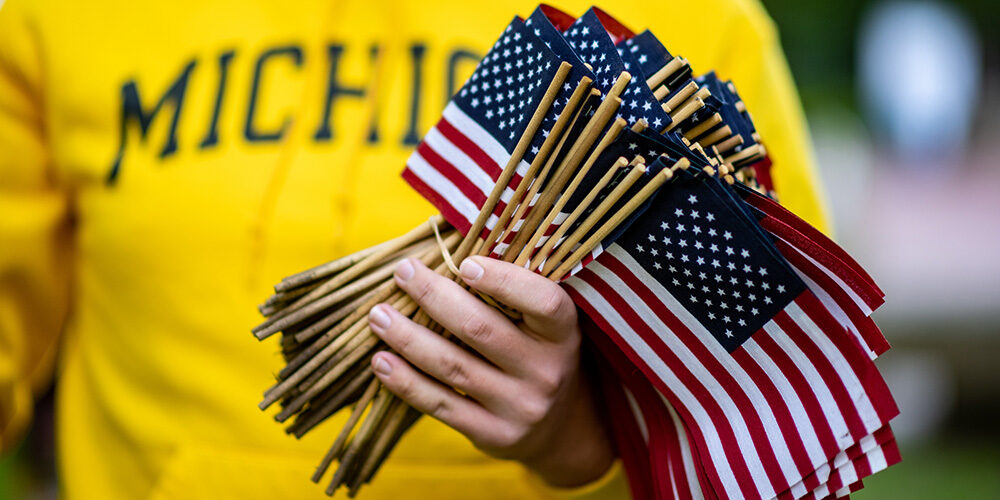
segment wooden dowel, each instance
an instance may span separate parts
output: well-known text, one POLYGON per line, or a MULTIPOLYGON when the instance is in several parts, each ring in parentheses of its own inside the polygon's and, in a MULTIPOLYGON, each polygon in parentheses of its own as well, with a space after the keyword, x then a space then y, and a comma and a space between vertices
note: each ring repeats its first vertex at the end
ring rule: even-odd
POLYGON ((540 239, 544 236, 550 226, 577 189, 598 158, 610 144, 616 140, 627 123, 624 119, 619 117, 614 121, 582 166, 576 172, 572 180, 552 206, 538 228, 524 246, 514 262, 516 265, 523 266, 530 260, 540 239))
POLYGON ((730 150, 743 143, 743 139, 741 135, 736 134, 720 142, 715 144, 719 151, 726 152, 730 150))
POLYGON ((761 147, 758 145, 753 145, 739 152, 729 156, 725 158, 726 161, 734 164, 744 160, 760 153, 761 147))
POLYGON ((662 84, 653 91, 655 99, 658 101, 661 101, 668 96, 670 91, 668 87, 662 84))
POLYGON ((528 191, 542 166, 546 163, 555 146, 561 141, 566 125, 572 121, 577 107, 583 102, 584 98, 589 92, 592 81, 589 77, 584 77, 580 81, 553 126, 514 193, 486 240, 479 253, 483 255, 488 255, 498 238, 511 220, 517 206, 525 200, 524 196, 528 191))
POLYGON ((654 89, 662 84, 669 76, 673 74, 683 66, 685 61, 681 58, 676 56, 646 80, 647 85, 650 89, 654 89))
POLYGON ((341 484, 345 476, 350 472, 354 465, 354 461, 359 451, 369 438, 375 426, 392 401, 391 393, 382 387, 372 405, 372 409, 364 420, 360 428, 351 441, 349 446, 342 458, 338 468, 326 491, 326 495, 332 495, 341 484))
POLYGON ((493 190, 481 209, 470 229, 453 255, 455 261, 460 262, 468 255, 474 243, 479 239, 487 221, 492 214, 496 205, 517 169, 517 168, 560 90, 571 68, 570 64, 564 61, 560 65, 517 144, 507 164, 501 173, 493 190))
POLYGON ((681 89, 674 94, 669 100, 663 104, 671 110, 678 109, 686 100, 698 90, 698 86, 695 82, 691 81, 681 89))
MULTIPOLYGON (((294 324, 294 320, 282 322, 283 319, 292 315, 317 299, 353 280, 379 263, 386 257, 415 242, 429 237, 433 232, 429 223, 423 223, 411 231, 393 240, 391 245, 386 245, 330 279, 306 295, 297 300, 277 314, 252 330, 257 339, 263 339, 283 329, 285 324, 294 324)), ((435 215, 432 219, 432 223, 439 225, 446 224, 441 216, 435 215)), ((296 317, 301 318, 302 314, 296 317)))
POLYGON ((341 390, 338 395, 324 404, 298 426, 293 433, 297 438, 301 438, 306 433, 342 407, 351 396, 356 396, 358 391, 363 388, 365 384, 369 384, 374 374, 369 372, 363 372, 358 376, 353 378, 344 389, 341 390))
POLYGON ((402 426, 410 409, 409 405, 403 404, 398 404, 391 411, 386 418, 386 423, 377 435, 368 452, 357 476, 358 480, 356 484, 359 486, 373 473, 373 469, 380 460, 386 448, 395 436, 397 429, 402 426))
POLYGON ((290 290, 319 279, 326 277, 349 267, 390 244, 392 240, 370 247, 321 265, 284 278, 274 288, 276 292, 281 292, 290 290))
POLYGON ((624 157, 620 157, 607 171, 593 187, 587 195, 547 241, 535 256, 530 264, 529 269, 533 271, 537 269, 579 217, 584 213, 621 168, 627 167, 628 163, 624 157))
POLYGON ((644 118, 640 118, 633 124, 631 128, 632 132, 638 133, 642 132, 648 128, 648 121, 644 118))
MULTIPOLYGON (((571 254, 569 258, 547 275, 552 280, 558 282, 570 271, 605 238, 647 200, 667 181, 673 176, 673 171, 680 166, 676 164, 671 168, 662 170, 655 176, 607 222, 603 225, 571 254)), ((683 158, 678 162, 687 162, 687 158, 683 158)))
POLYGON ((611 192, 570 236, 556 248, 555 254, 545 262, 542 268, 542 274, 547 275, 549 271, 559 263, 586 234, 590 229, 597 224, 618 201, 642 176, 646 170, 645 165, 635 165, 611 192))
POLYGON ((324 457, 311 479, 314 483, 318 483, 329 467, 333 460, 340 456, 346 443, 351 431, 355 426, 369 404, 377 393, 380 386, 378 379, 374 379, 368 386, 365 392, 358 401, 348 419, 345 423, 340 433, 324 457))
POLYGON ((708 147, 732 136, 732 131, 729 125, 725 125, 710 133, 704 138, 697 141, 698 144, 704 147, 708 147))
MULTIPOLYGON (((541 187, 545 182, 555 165, 557 154, 549 155, 548 159, 542 170, 538 175, 524 199, 525 201, 518 206, 516 211, 501 236, 497 239, 497 243, 501 243, 507 241, 511 233, 520 221, 523 225, 523 220, 527 211, 532 205, 532 201, 537 201, 536 197, 541 187)), ((568 130, 572 131, 576 126, 577 121, 583 116, 586 106, 582 104, 576 111, 568 130)), ((562 151, 566 141, 568 140, 570 134, 563 134, 555 150, 557 152, 562 151)), ((600 90, 595 89, 591 89, 588 99, 596 98, 601 96, 600 90)))
POLYGON ((504 260, 510 262, 516 258, 552 205, 561 193, 562 189, 608 122, 612 119, 621 102, 620 96, 631 79, 631 74, 623 71, 619 76, 605 98, 574 143, 569 152, 556 170, 555 175, 518 232, 516 237, 504 255, 504 260))
POLYGON ((334 326, 368 301, 378 293, 384 283, 379 286, 368 291, 337 309, 317 322, 310 325, 305 329, 295 333, 292 337, 297 343, 304 343, 324 331, 334 326))
POLYGON ((721 122, 721 117, 719 113, 714 113, 714 114, 686 132, 684 133, 684 137, 690 140, 694 140, 699 136, 703 134, 721 122))
POLYGON ((672 122, 667 128, 668 132, 684 121, 702 107, 705 105, 700 98, 695 98, 689 101, 679 109, 674 112, 671 116, 672 122))

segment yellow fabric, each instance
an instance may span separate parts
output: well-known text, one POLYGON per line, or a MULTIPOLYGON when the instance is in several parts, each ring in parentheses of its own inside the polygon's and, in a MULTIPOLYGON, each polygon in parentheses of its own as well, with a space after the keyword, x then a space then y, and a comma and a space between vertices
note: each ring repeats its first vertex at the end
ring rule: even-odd
MULTIPOLYGON (((255 406, 281 363, 276 341, 255 342, 248 330, 260 320, 254 307, 281 276, 397 235, 431 214, 431 208, 398 177, 413 143, 435 120, 446 101, 449 71, 457 87, 513 14, 529 15, 532 2, 329 0, 175 0, 168 2, 8 0, 0 10, 0 444, 10 449, 29 422, 33 395, 48 381, 57 352, 57 436, 61 486, 66 498, 322 498, 321 489, 307 479, 345 417, 336 417, 297 442, 255 406), (338 88, 367 88, 333 100, 330 138, 320 126, 333 65, 338 88), (224 67, 226 77, 214 135, 210 133, 224 67), (167 141, 178 102, 175 146, 167 141), (247 119, 258 65, 255 106, 248 126, 247 119), (128 119, 121 147, 123 108, 128 119)), ((713 69, 736 82, 774 159, 776 183, 786 206, 822 227, 824 223, 803 118, 772 24, 760 6, 743 0, 636 1, 608 5, 626 25, 651 28, 672 51, 688 58, 699 72, 713 69)), ((599 482, 571 492, 546 488, 516 464, 487 458, 457 433, 430 419, 421 419, 361 498, 620 498, 627 493, 618 467, 599 482)), ((583 0, 556 3, 572 15, 587 9, 583 0)))

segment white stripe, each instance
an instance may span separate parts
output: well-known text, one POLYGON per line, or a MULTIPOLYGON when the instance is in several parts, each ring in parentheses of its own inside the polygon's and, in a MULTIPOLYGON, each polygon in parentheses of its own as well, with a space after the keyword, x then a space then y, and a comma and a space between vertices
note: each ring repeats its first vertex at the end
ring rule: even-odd
POLYGON ((687 435, 682 422, 674 409, 666 399, 663 394, 657 391, 663 403, 667 408, 672 420, 677 434, 681 449, 681 457, 688 486, 693 498, 698 499, 703 499, 704 495, 699 481, 692 451, 687 435))
POLYGON ((791 319, 812 339, 832 365, 835 372, 847 390, 849 398, 857 409, 862 420, 866 433, 872 433, 880 428, 885 424, 876 412, 864 386, 860 381, 847 360, 825 333, 815 324, 793 300, 786 309, 791 319))
MULTIPOLYGON (((488 198, 497 183, 487 172, 462 150, 447 139, 437 128, 433 127, 425 136, 423 140, 426 145, 442 158, 446 162, 454 166, 458 172, 462 175, 479 191, 488 198)), ((500 199, 505 203, 509 203, 515 191, 508 186, 504 190, 500 199)), ((506 160, 500 167, 506 166, 506 160)), ((527 165, 523 160, 522 164, 527 165)))
POLYGON ((407 161, 407 167, 411 172, 451 205, 455 210, 471 224, 478 215, 479 208, 470 200, 448 179, 426 161, 416 150, 407 161))
POLYGON ((509 152, 477 122, 470 117, 453 102, 449 102, 441 116, 481 149, 502 169, 508 162, 511 156, 509 152))
MULTIPOLYGON (((680 382, 671 371, 656 355, 652 350, 631 328, 611 304, 589 284, 575 277, 565 280, 572 287, 608 322, 611 327, 647 365, 649 369, 661 379, 667 381, 668 387, 677 388, 673 391, 696 421, 710 421, 707 414, 697 399, 680 382)), ((739 498, 743 496, 740 487, 731 473, 721 440, 714 426, 701 426, 696 428, 701 432, 707 448, 705 451, 710 459, 714 461, 721 458, 722 468, 717 467, 725 495, 730 498, 739 498)))
POLYGON ((789 241, 782 239, 792 248, 807 259, 815 266, 830 277, 839 287, 845 291, 864 313, 866 316, 870 316, 873 312, 864 299, 861 298, 854 290, 854 289, 845 282, 835 273, 819 262, 814 259, 809 255, 799 249, 789 241))
POLYGON ((636 421, 642 435, 644 441, 648 443, 649 441, 649 435, 646 422, 639 406, 633 394, 623 384, 622 388, 624 392, 632 413, 636 421))
MULTIPOLYGON (((616 244, 610 247, 608 251, 637 276, 681 323, 685 325, 708 352, 710 357, 716 360, 744 393, 750 401, 763 426, 766 438, 774 452, 788 486, 801 480, 802 476, 798 471, 771 406, 759 389, 756 382, 704 326, 668 291, 620 246, 616 244)), ((704 366, 694 353, 682 342, 670 333, 669 327, 660 321, 655 312, 645 307, 645 303, 623 282, 617 282, 615 289, 622 293, 628 289, 628 304, 641 304, 644 309, 637 312, 648 321, 655 318, 654 330, 665 344, 674 352, 699 380, 712 380, 716 378, 710 369, 704 366)), ((716 396, 716 400, 723 404, 723 410, 727 413, 734 412, 742 416, 741 408, 730 398, 730 394, 719 384, 709 384, 710 389, 716 396)), ((765 473, 762 479, 770 483, 765 473)))
POLYGON ((854 324, 849 318, 846 313, 831 295, 828 294, 826 290, 811 279, 801 270, 793 264, 789 263, 793 270, 798 274, 800 278, 821 302, 836 320, 848 330, 865 349, 870 359, 876 359, 877 355, 868 344, 857 328, 851 328, 854 324))
MULTIPOLYGON (((671 352, 678 357, 680 362, 703 386, 710 396, 721 409, 722 415, 734 432, 739 449, 748 467, 759 494, 767 499, 775 495, 774 491, 752 438, 752 434, 742 412, 723 387, 711 370, 707 369, 689 349, 659 318, 632 289, 621 280, 619 276, 599 263, 594 261, 588 268, 623 297, 626 304, 652 329, 671 352)), ((621 261, 642 279, 640 266, 630 259, 621 261)), ((609 252, 616 256, 625 251, 615 252, 622 247, 613 244, 609 252)), ((698 425, 702 427, 713 425, 712 420, 699 420, 698 425)), ((671 311, 677 313, 676 309, 680 305, 669 304, 671 311)), ((676 387, 668 384, 671 389, 676 387)))
POLYGON ((852 445, 853 440, 849 432, 845 421, 828 387, 812 363, 790 338, 787 333, 772 320, 765 324, 763 328, 776 343, 781 350, 787 353, 796 370, 802 372, 807 383, 817 399, 826 420, 829 424, 838 447, 843 450, 852 445))

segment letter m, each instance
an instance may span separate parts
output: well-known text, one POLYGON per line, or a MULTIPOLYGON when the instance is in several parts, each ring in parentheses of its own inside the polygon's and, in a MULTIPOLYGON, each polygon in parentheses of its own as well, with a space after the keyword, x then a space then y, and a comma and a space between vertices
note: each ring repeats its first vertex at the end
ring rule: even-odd
POLYGON ((173 154, 177 148, 176 130, 181 113, 184 98, 190 75, 195 66, 196 62, 192 61, 186 65, 181 73, 159 99, 151 109, 143 108, 138 86, 133 78, 122 85, 121 94, 120 138, 118 151, 109 171, 106 181, 109 185, 114 184, 118 175, 128 140, 128 133, 131 125, 137 123, 139 127, 140 140, 145 143, 153 120, 165 106, 170 105, 173 109, 170 127, 166 140, 159 154, 161 159, 173 154))

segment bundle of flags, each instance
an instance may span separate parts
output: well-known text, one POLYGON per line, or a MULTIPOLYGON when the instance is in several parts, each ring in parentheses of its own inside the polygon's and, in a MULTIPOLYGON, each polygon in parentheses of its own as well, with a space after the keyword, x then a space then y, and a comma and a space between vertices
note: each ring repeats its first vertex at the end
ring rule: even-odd
POLYGON ((901 460, 888 422, 899 412, 873 360, 890 347, 870 317, 885 296, 871 278, 841 247, 776 202, 769 179, 770 159, 735 86, 710 72, 697 77, 685 59, 670 54, 650 31, 636 34, 596 7, 576 19, 544 4, 525 19, 513 19, 406 163, 403 178, 440 210, 440 217, 396 240, 285 279, 260 310, 270 318, 253 331, 260 339, 281 331, 288 364, 260 407, 281 401, 280 421, 297 416, 288 431, 300 436, 341 408, 356 403, 351 419, 313 477, 317 482, 334 459, 341 462, 327 493, 345 484, 352 493, 368 480, 419 414, 379 388, 366 361, 384 345, 369 331, 364 313, 380 300, 440 331, 394 284, 389 275, 396 259, 413 255, 447 275, 449 262, 476 253, 514 262, 562 283, 582 312, 583 327, 601 355, 602 388, 616 443, 635 498, 841 498, 862 487, 862 479, 901 460), (353 435, 362 414, 369 415, 353 435))

